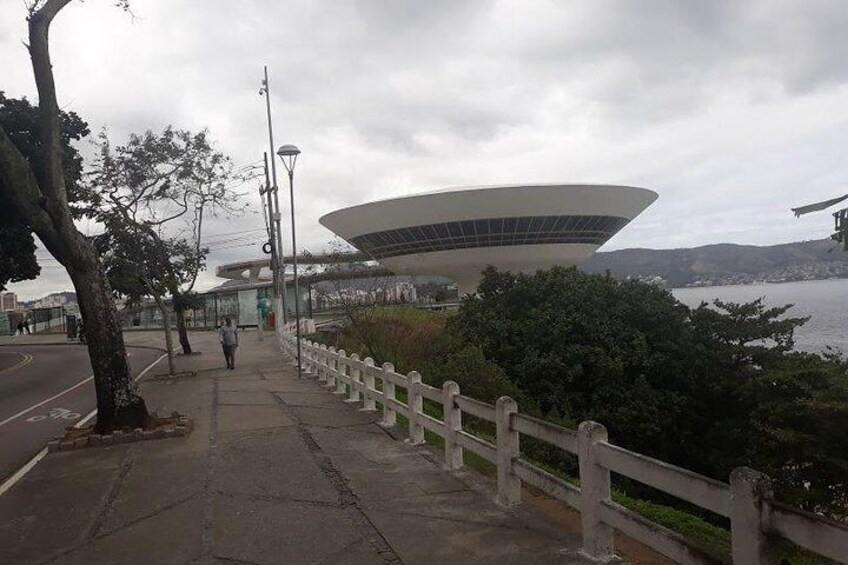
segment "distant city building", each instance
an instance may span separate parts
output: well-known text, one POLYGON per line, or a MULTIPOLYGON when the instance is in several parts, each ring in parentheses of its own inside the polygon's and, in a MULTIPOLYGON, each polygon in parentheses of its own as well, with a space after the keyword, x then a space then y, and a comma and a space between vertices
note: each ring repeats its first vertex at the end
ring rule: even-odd
POLYGON ((54 308, 66 305, 68 302, 67 298, 62 294, 51 294, 35 301, 31 305, 32 308, 54 308))
POLYGON ((17 310, 18 305, 17 300, 17 295, 13 292, 7 292, 3 293, 0 293, 0 310, 5 311, 13 311, 17 310))

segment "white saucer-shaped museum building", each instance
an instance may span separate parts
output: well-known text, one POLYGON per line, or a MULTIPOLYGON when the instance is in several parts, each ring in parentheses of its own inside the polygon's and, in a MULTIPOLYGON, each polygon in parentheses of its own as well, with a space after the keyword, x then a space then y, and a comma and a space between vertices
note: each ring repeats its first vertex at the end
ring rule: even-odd
POLYGON ((546 184, 456 188, 376 201, 338 210, 320 218, 320 223, 361 251, 372 257, 394 273, 406 275, 443 275, 455 280, 461 294, 475 292, 483 269, 489 264, 503 270, 530 272, 555 266, 569 266, 581 263, 657 199, 657 194, 651 190, 627 186, 571 184, 546 184))

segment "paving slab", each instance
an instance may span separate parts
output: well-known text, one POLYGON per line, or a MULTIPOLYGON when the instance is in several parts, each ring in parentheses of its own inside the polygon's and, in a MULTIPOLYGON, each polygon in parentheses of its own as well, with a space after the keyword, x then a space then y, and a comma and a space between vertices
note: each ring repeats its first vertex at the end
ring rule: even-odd
MULTIPOLYGON (((200 495, 204 492, 206 471, 209 463, 208 454, 197 455, 184 453, 179 456, 169 456, 164 453, 152 454, 157 446, 138 446, 127 458, 126 470, 104 515, 100 527, 101 531, 114 531, 141 519, 151 516, 180 502, 200 495)), ((162 443, 180 444, 183 438, 158 440, 162 443)))
POLYGON ((218 431, 227 432, 273 428, 291 426, 295 424, 276 406, 241 406, 225 405, 218 408, 218 431))
POLYGON ((220 379, 218 382, 218 388, 219 392, 237 392, 260 391, 268 391, 268 383, 263 378, 246 380, 244 379, 220 379))
POLYGON ((271 392, 278 392, 282 394, 295 393, 309 393, 326 392, 318 386, 316 382, 309 380, 296 380, 289 378, 279 378, 274 380, 266 379, 267 383, 267 389, 271 392))
POLYGON ((32 563, 60 553, 84 539, 91 523, 100 515, 108 491, 104 492, 104 485, 111 485, 121 470, 118 465, 105 465, 101 468, 87 467, 83 472, 65 473, 42 473, 42 476, 27 477, 12 490, 3 495, 0 507, 0 563, 7 565, 32 563))
POLYGON ((278 403, 272 394, 266 391, 225 391, 219 392, 218 399, 219 405, 266 405, 277 406, 278 403))
POLYGON ((296 430, 290 427, 279 429, 223 434, 218 442, 216 467, 212 485, 215 490, 228 494, 246 494, 296 500, 306 500, 331 504, 339 504, 337 492, 321 472, 296 430))
POLYGON ((342 428, 350 426, 369 425, 373 425, 375 419, 373 413, 361 412, 349 409, 345 405, 341 403, 340 399, 336 399, 336 408, 334 411, 330 406, 324 405, 313 406, 303 405, 291 405, 292 411, 298 419, 307 425, 312 426, 330 428, 342 428))
MULTIPOLYGON (((345 549, 363 541, 362 536, 353 527, 344 508, 298 502, 252 500, 217 497, 215 507, 215 556, 260 564, 333 563, 332 557, 342 553, 345 549)), ((367 558, 361 563, 380 563, 377 553, 365 547, 367 558)))
POLYGON ((203 513, 203 501, 197 497, 177 504, 169 508, 143 519, 137 521, 107 535, 90 540, 87 544, 55 561, 56 565, 122 565, 132 563, 153 563, 165 565, 185 563, 200 556, 202 549, 202 524, 195 518, 203 513))
POLYGON ((568 563, 587 563, 578 557, 569 558, 567 554, 570 540, 554 539, 529 529, 494 526, 479 522, 439 518, 372 509, 365 509, 366 514, 373 524, 387 539, 392 540, 392 547, 404 563, 438 563, 442 565, 473 563, 489 564, 568 563))
POLYGON ((328 408, 338 412, 341 408, 336 397, 323 390, 308 390, 292 391, 288 390, 280 391, 279 389, 271 391, 283 395, 286 403, 290 406, 321 408, 328 408))

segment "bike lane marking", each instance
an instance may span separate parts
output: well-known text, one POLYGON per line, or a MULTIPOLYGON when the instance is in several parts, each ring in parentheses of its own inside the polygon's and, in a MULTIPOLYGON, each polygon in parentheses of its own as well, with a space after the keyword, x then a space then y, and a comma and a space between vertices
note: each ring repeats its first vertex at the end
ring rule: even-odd
POLYGON ((48 414, 38 414, 26 419, 26 423, 33 423, 47 420, 48 419, 54 419, 73 420, 81 418, 81 414, 62 407, 53 407, 48 414))
POLYGON ((0 427, 1 427, 25 414, 50 402, 76 389, 94 378, 93 375, 77 383, 57 394, 30 407, 25 409, 10 417, 0 422, 0 427))

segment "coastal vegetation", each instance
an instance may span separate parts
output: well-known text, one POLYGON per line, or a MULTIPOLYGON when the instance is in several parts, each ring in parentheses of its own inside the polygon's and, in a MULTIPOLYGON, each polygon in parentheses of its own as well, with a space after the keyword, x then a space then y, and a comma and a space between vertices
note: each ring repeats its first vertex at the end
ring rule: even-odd
MULTIPOLYGON (((748 465, 773 477, 777 498, 810 511, 844 521, 848 502, 848 363, 836 352, 821 355, 794 351, 794 332, 807 319, 791 317, 791 305, 768 309, 760 300, 744 304, 716 302, 692 308, 677 301, 668 291, 650 284, 560 268, 529 275, 518 275, 486 269, 477 297, 464 299, 455 313, 435 313, 407 308, 370 308, 367 315, 352 318, 337 334, 324 337, 336 346, 373 357, 376 362, 392 361, 400 372, 418 370, 429 384, 437 386, 454 379, 465 394, 491 403, 503 394, 517 398, 521 410, 572 428, 587 418, 605 424, 614 443, 723 481, 734 467, 748 465)), ((722 520, 620 476, 615 482, 619 494, 639 506, 695 514, 704 529, 726 526, 722 520)), ((572 456, 522 438, 524 454, 562 476, 574 479, 578 474, 572 456)), ((467 423, 485 436, 485 424, 471 420, 467 423)))

